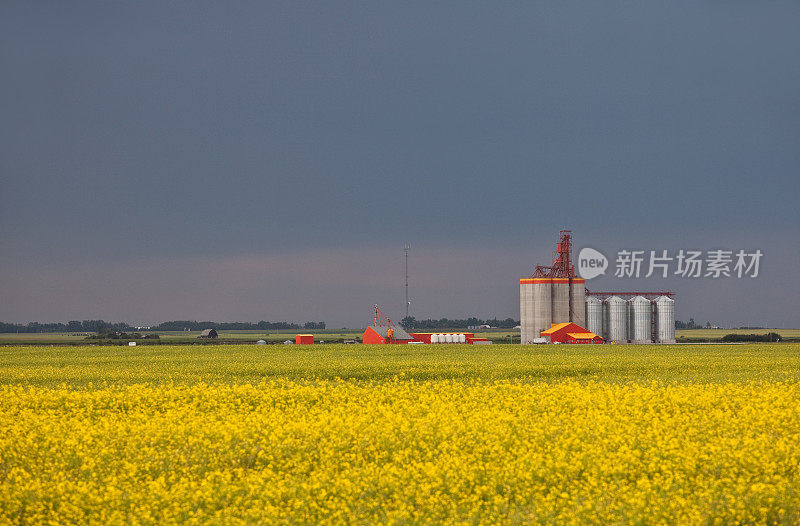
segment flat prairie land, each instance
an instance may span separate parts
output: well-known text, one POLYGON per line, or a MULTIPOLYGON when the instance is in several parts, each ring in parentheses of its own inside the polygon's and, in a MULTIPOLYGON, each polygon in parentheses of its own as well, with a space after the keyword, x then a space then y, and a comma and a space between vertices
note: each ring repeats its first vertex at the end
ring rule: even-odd
POLYGON ((285 523, 593 523, 737 523, 798 524, 800 510, 800 343, 734 345, 471 346, 467 345, 329 345, 297 346, 213 345, 0 347, 0 523, 118 524, 285 523))
POLYGON ((676 332, 676 337, 698 338, 706 338, 708 339, 721 338, 727 334, 765 334, 773 332, 779 334, 785 338, 800 338, 800 329, 678 329, 676 332))

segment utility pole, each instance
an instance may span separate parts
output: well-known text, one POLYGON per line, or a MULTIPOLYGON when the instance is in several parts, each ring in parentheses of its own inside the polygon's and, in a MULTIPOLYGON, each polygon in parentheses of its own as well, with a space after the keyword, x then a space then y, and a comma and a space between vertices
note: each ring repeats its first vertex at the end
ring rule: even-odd
POLYGON ((409 315, 409 308, 410 304, 409 297, 408 271, 408 253, 410 248, 410 244, 406 243, 404 247, 405 259, 405 293, 406 319, 409 315))

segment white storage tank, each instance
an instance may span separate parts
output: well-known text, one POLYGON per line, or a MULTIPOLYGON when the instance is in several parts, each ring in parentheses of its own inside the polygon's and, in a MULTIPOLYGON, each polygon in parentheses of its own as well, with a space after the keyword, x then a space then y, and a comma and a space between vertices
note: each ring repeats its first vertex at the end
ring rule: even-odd
POLYGON ((663 295, 658 297, 655 301, 656 337, 657 341, 663 343, 675 343, 675 303, 673 299, 663 295))
POLYGON ((586 327, 589 331, 602 336, 603 334, 603 319, 602 321, 603 308, 602 301, 596 297, 588 296, 585 303, 586 311, 586 327))
POLYGON ((615 342, 624 342, 628 340, 627 331, 627 302, 618 296, 611 296, 606 300, 607 312, 607 340, 615 342))
POLYGON ((652 341, 652 308, 650 300, 642 296, 636 296, 630 300, 631 316, 631 340, 635 343, 647 343, 652 341))
POLYGON ((453 343, 453 335, 448 333, 448 334, 445 335, 445 339, 446 343, 453 343))
POLYGON ((432 335, 431 333, 430 342, 433 344, 438 343, 438 334, 434 333, 432 335))
POLYGON ((466 342, 466 338, 465 334, 458 334, 458 343, 464 343, 466 342))

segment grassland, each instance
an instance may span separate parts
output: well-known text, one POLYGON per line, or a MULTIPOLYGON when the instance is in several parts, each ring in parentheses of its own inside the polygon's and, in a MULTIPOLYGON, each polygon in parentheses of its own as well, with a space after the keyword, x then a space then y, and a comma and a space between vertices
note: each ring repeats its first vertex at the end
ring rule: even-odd
POLYGON ((241 345, 128 347, 102 346, 0 347, 0 523, 26 524, 381 523, 713 524, 798 524, 800 515, 800 344, 672 346, 346 346, 342 345, 280 346, 241 345))
MULTIPOLYGON (((136 340, 141 344, 183 344, 224 342, 225 343, 254 343, 258 340, 263 339, 270 343, 278 343, 287 340, 293 340, 297 334, 305 331, 299 330, 291 332, 235 331, 218 331, 219 339, 215 341, 204 341, 199 339, 200 331, 136 331, 143 335, 158 334, 158 339, 150 340, 136 340)), ((0 345, 76 345, 98 343, 87 339, 88 333, 0 333, 0 345)), ((327 340, 338 342, 349 339, 359 338, 364 331, 309 331, 316 334, 316 341, 323 341, 327 340)), ((130 339, 114 342, 121 345, 126 344, 130 339)))
MULTIPOLYGON (((286 340, 293 340, 298 332, 309 332, 314 334, 317 341, 337 342, 359 339, 364 331, 358 330, 329 330, 264 332, 260 331, 219 331, 219 341, 226 343, 253 343, 262 338, 269 343, 280 343, 286 340)), ((93 343, 86 339, 87 333, 0 333, 0 345, 77 345, 93 343)), ((717 341, 727 334, 765 334, 769 332, 776 332, 785 338, 800 342, 800 329, 685 329, 676 331, 676 337, 691 342, 710 342, 717 341)), ((159 340, 139 340, 139 344, 191 344, 199 342, 200 331, 138 331, 144 334, 159 334, 159 340)), ((515 342, 519 342, 519 330, 495 329, 476 332, 476 336, 488 338, 498 343, 511 343, 513 337, 515 342)), ((126 340, 117 342, 119 344, 126 344, 126 340)))
MULTIPOLYGON (((261 338, 270 343, 281 343, 287 340, 294 341, 296 334, 301 333, 313 333, 316 341, 340 343, 346 340, 354 340, 362 338, 363 330, 329 330, 298 330, 287 332, 238 330, 218 331, 219 339, 212 341, 198 339, 201 331, 137 331, 141 334, 146 335, 158 334, 159 338, 152 340, 136 340, 141 344, 151 345, 158 344, 230 343, 254 343, 261 338)), ((76 345, 98 343, 87 339, 88 333, 0 333, 0 345, 76 345)), ((486 337, 498 342, 511 343, 512 336, 519 342, 519 331, 496 329, 475 333, 479 337, 486 337)), ((126 344, 128 340, 120 340, 113 343, 121 345, 126 344)))
POLYGON ((719 339, 728 334, 765 334, 773 332, 777 333, 786 338, 800 338, 800 329, 684 329, 682 330, 676 330, 676 337, 719 339))

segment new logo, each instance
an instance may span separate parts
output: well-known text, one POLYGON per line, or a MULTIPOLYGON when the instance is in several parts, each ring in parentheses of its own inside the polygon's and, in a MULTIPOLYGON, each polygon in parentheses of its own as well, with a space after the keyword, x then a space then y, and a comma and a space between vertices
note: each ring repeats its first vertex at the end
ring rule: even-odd
POLYGON ((588 247, 586 248, 582 248, 578 257, 578 272, 581 277, 588 280, 604 274, 608 266, 608 260, 603 254, 596 250, 588 247))

